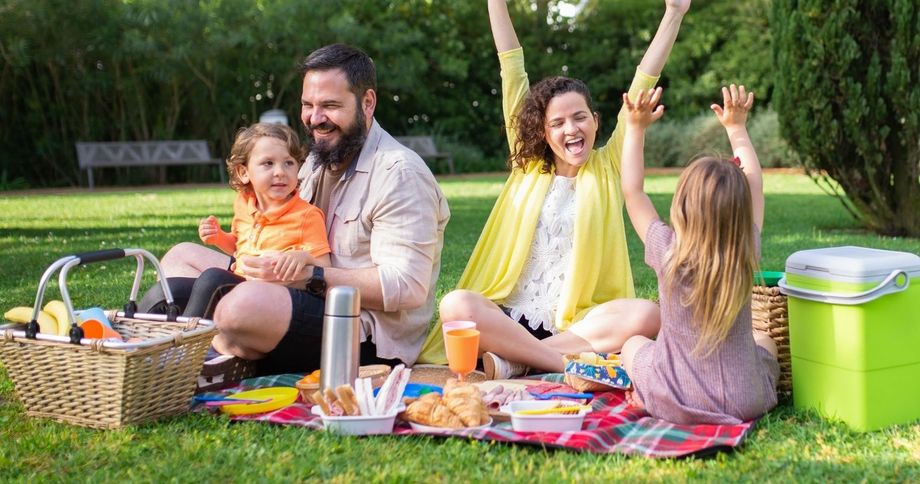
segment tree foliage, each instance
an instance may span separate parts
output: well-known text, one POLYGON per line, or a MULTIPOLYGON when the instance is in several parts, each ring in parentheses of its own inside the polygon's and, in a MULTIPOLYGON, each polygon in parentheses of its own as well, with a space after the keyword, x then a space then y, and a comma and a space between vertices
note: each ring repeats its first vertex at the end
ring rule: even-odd
POLYGON ((855 216, 870 228, 883 234, 920 236, 920 115, 920 7, 915 0, 837 0, 831 5, 819 0, 775 0, 773 9, 774 51, 777 74, 775 101, 783 133, 816 180, 833 190, 855 216))
MULTIPOLYGON (((80 180, 73 142, 163 139, 207 139, 217 157, 226 154, 237 129, 253 122, 265 110, 280 107, 294 124, 298 124, 301 77, 296 66, 308 52, 327 43, 346 42, 361 47, 377 61, 379 78, 377 119, 393 134, 433 134, 445 140, 476 147, 488 157, 504 158, 506 149, 502 138, 499 72, 484 2, 439 0, 107 0, 7 0, 0 5, 0 181, 0 187, 12 179, 24 179, 33 186, 76 185, 80 180)), ((575 17, 565 16, 560 0, 511 0, 510 6, 533 81, 548 75, 562 74, 584 79, 592 90, 607 130, 620 106, 620 93, 625 90, 663 12, 663 2, 643 0, 589 0, 575 17)), ((768 103, 772 88, 769 64, 756 52, 769 42, 763 11, 769 0, 711 0, 693 6, 663 77, 669 119, 694 118, 717 98, 720 82, 746 82, 768 103)), ((126 182, 126 170, 98 174, 101 182, 126 182)))

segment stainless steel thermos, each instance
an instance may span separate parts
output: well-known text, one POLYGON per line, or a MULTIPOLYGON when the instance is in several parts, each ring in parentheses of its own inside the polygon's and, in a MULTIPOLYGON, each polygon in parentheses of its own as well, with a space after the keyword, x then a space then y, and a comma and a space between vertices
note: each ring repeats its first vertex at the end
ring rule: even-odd
POLYGON ((357 288, 346 286, 337 286, 329 289, 326 295, 324 316, 321 358, 320 389, 335 388, 343 384, 353 385, 358 375, 360 348, 359 336, 360 332, 360 294, 357 288))

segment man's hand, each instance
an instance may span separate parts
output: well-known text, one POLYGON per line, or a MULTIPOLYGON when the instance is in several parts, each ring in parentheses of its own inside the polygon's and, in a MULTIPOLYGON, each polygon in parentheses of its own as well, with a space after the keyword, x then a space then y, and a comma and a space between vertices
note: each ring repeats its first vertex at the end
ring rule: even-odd
POLYGON ((264 255, 262 256, 245 256, 237 260, 236 265, 236 269, 240 270, 249 279, 262 280, 268 282, 277 282, 279 281, 274 274, 274 262, 277 256, 273 255, 264 255))
POLYGON ((306 273, 306 267, 316 265, 315 259, 309 252, 300 250, 301 251, 289 251, 276 256, 273 269, 274 276, 280 280, 287 282, 306 279, 308 276, 306 273))

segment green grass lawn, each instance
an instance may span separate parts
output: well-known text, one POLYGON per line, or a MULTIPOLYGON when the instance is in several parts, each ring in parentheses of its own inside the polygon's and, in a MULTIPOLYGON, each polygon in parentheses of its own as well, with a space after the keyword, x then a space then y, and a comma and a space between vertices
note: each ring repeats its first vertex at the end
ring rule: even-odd
MULTIPOLYGON (((739 451, 701 459, 655 460, 617 455, 593 455, 473 441, 419 437, 342 438, 299 428, 250 423, 234 424, 221 417, 189 415, 116 431, 89 430, 26 417, 0 364, 0 481, 138 480, 143 481, 289 481, 312 480, 353 481, 557 481, 581 480, 832 481, 920 481, 920 424, 898 426, 871 433, 854 433, 841 423, 827 421, 810 412, 796 411, 786 401, 759 421, 739 451)), ((32 304, 40 275, 53 260, 72 253, 115 247, 141 247, 159 255, 178 241, 197 241, 197 220, 213 213, 226 224, 230 221, 233 193, 230 189, 198 187, 94 194, 0 196, 0 309, 32 304)), ((785 258, 795 250, 842 245, 859 245, 920 253, 920 240, 879 237, 861 230, 833 197, 826 196, 803 175, 774 174, 766 176, 767 214, 763 239, 763 269, 783 270, 785 258)), ((439 296, 450 290, 457 280, 502 183, 502 177, 442 181, 453 215, 447 231, 439 296)), ((74 270, 68 286, 77 306, 119 307, 128 297, 134 262, 112 261, 74 270)), ((640 297, 657 297, 653 272, 642 263, 642 245, 629 227, 632 265, 640 297)), ((676 176, 651 177, 646 185, 661 214, 667 214, 676 176)))

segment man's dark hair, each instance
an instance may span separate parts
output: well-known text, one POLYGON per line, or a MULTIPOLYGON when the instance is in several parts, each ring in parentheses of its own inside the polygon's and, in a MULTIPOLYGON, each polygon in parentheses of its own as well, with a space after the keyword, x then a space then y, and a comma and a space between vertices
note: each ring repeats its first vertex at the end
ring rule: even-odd
POLYGON ((363 51, 350 45, 338 43, 325 46, 313 51, 301 64, 301 71, 304 75, 308 72, 314 70, 324 70, 341 69, 346 75, 350 89, 359 99, 367 90, 372 89, 376 91, 376 70, 372 59, 363 51))

